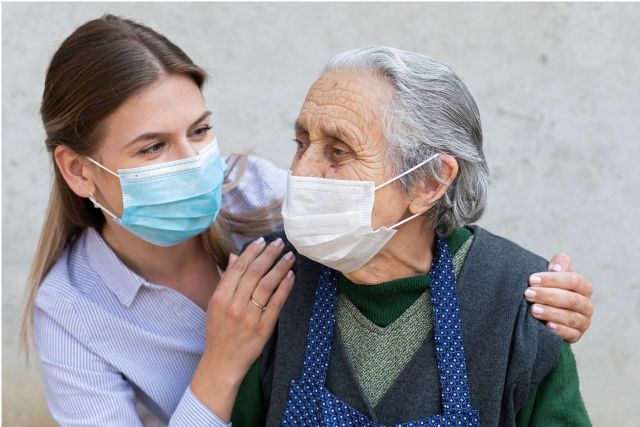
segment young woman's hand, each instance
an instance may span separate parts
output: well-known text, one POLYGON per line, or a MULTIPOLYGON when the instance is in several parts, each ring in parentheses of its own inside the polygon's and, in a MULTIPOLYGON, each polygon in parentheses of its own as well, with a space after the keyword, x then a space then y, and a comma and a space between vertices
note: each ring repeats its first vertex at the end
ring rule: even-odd
POLYGON ((238 388, 250 367, 258 357, 274 329, 280 311, 294 284, 294 274, 291 269, 295 260, 293 253, 287 253, 271 268, 285 245, 280 238, 267 245, 264 239, 260 238, 249 245, 239 257, 231 256, 228 267, 211 298, 207 311, 206 338, 205 350, 192 380, 191 391, 222 420, 229 421, 238 388))
POLYGON ((568 342, 573 343, 577 342, 589 327, 594 310, 594 305, 591 299, 593 288, 589 280, 579 274, 574 272, 568 255, 560 253, 554 256, 549 265, 550 272, 536 273, 529 278, 530 287, 524 292, 527 300, 534 303, 531 309, 532 315, 541 320, 546 321, 547 327, 555 332, 568 342))

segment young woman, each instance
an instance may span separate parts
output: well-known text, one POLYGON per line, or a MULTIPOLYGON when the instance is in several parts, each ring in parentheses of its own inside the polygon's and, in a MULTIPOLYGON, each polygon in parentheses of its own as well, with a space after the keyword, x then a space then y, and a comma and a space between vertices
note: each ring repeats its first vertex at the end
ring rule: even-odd
MULTIPOLYGON (((257 157, 233 156, 222 159, 201 92, 207 76, 181 49, 148 27, 109 15, 83 24, 65 40, 54 55, 47 72, 41 112, 55 173, 47 214, 29 278, 23 337, 29 338, 31 323, 51 414, 63 426, 142 425, 140 411, 150 412, 164 424, 186 426, 213 425, 229 421, 239 386, 274 329, 281 308, 294 282, 292 253, 282 254, 283 240, 267 244, 259 235, 281 228, 280 206, 286 183, 286 172, 257 157), (239 247, 253 240, 238 258, 239 247)), ((580 275, 568 273, 541 273, 537 299, 547 309, 541 319, 550 321, 566 339, 577 340, 588 326, 592 308, 589 282, 580 275), (582 320, 568 326, 568 316, 582 320), (567 305, 568 296, 578 304, 567 305)), ((567 271, 572 267, 562 255, 551 263, 567 271)))

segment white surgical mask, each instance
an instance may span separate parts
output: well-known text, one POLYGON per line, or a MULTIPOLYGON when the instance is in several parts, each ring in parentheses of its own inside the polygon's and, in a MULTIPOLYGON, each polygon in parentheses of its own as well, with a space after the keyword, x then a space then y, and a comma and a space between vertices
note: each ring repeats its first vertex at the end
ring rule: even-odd
POLYGON ((294 176, 289 172, 287 186, 287 192, 282 209, 282 214, 287 238, 300 254, 324 265, 344 273, 353 272, 365 264, 377 254, 396 232, 395 228, 422 214, 416 214, 389 227, 381 227, 374 231, 371 225, 371 220, 375 191, 395 181, 439 156, 436 154, 400 175, 387 181, 376 187, 374 181, 358 181, 340 180, 311 177, 294 176))

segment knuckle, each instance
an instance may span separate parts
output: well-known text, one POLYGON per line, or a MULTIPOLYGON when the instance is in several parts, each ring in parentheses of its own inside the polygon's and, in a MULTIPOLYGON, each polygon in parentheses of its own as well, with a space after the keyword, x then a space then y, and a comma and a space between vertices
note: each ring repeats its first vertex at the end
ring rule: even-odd
POLYGON ((258 328, 259 326, 257 322, 253 321, 253 319, 247 316, 243 319, 242 326, 244 330, 252 334, 257 333, 258 328))
POLYGON ((247 272, 251 275, 257 276, 261 274, 262 269, 260 264, 256 262, 254 262, 248 267, 247 272))
POLYGON ((247 261, 242 258, 238 258, 232 266, 233 270, 239 273, 242 273, 246 270, 247 266, 247 261))
POLYGON ((219 291, 214 291, 214 292, 211 298, 211 303, 214 307, 218 308, 223 305, 224 301, 224 295, 219 291))
POLYGON ((260 336, 261 337, 269 336, 271 333, 271 327, 265 322, 260 322, 256 325, 256 329, 255 331, 256 335, 260 336))
POLYGON ((571 288, 572 289, 578 289, 578 287, 580 283, 581 278, 580 277, 577 273, 571 273, 570 275, 569 273, 568 281, 571 288))
POLYGON ((228 318, 234 321, 238 321, 242 318, 242 314, 243 312, 240 307, 236 304, 231 304, 228 308, 227 306, 226 314, 228 318))
POLYGON ((269 276, 264 276, 258 283, 257 288, 268 291, 272 290, 274 286, 274 283, 269 276))
POLYGON ((567 335, 566 340, 571 343, 575 343, 580 339, 582 335, 579 331, 575 330, 572 330, 567 333, 567 335))
POLYGON ((590 281, 586 280, 585 286, 586 296, 590 298, 593 294, 594 290, 592 283, 590 281))
POLYGON ((578 313, 572 312, 569 316, 567 320, 567 325, 571 328, 575 329, 579 329, 581 322, 581 317, 578 313))
POLYGON ((581 295, 578 294, 574 292, 571 292, 568 296, 568 308, 573 309, 578 309, 580 305, 581 299, 581 295))

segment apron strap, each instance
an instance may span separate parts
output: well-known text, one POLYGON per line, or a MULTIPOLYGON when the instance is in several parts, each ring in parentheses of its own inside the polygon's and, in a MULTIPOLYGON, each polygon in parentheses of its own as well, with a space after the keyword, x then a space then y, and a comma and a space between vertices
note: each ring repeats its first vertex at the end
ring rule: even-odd
POLYGON ((443 238, 437 237, 437 248, 433 267, 429 273, 434 320, 435 341, 443 410, 444 414, 457 412, 464 410, 472 410, 461 327, 458 301, 456 291, 456 280, 450 253, 446 242, 443 238))
POLYGON ((307 337, 302 377, 303 381, 323 386, 326 382, 336 316, 336 300, 338 276, 338 272, 323 266, 320 273, 320 277, 316 291, 313 310, 311 315, 307 337))

